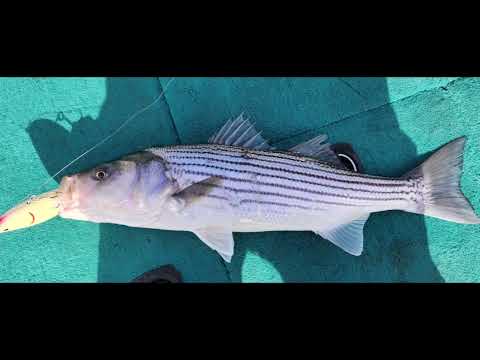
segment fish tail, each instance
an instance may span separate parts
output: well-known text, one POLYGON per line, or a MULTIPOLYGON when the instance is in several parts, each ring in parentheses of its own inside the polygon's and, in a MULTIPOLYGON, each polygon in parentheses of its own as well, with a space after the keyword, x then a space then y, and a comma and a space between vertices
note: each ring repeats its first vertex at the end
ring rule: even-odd
POLYGON ((431 156, 421 165, 404 175, 403 178, 410 179, 422 179, 419 183, 421 186, 420 199, 416 199, 415 208, 407 210, 412 212, 419 213, 449 221, 467 224, 480 224, 480 218, 477 217, 471 205, 460 189, 460 182, 463 166, 463 154, 466 137, 460 137, 443 146, 431 156))

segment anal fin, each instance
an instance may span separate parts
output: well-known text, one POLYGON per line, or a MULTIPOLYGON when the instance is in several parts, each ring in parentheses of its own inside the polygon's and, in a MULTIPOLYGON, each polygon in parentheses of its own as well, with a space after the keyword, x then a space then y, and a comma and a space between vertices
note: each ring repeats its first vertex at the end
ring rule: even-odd
POLYGON ((234 252, 234 244, 233 235, 231 231, 227 231, 222 229, 213 229, 209 228, 195 231, 195 234, 206 244, 211 248, 219 253, 219 254, 226 262, 230 263, 232 257, 234 252))
POLYGON ((333 229, 326 231, 313 231, 318 235, 328 240, 339 247, 343 250, 352 255, 359 256, 363 251, 364 238, 363 233, 364 226, 369 217, 369 213, 349 223, 341 225, 333 229))

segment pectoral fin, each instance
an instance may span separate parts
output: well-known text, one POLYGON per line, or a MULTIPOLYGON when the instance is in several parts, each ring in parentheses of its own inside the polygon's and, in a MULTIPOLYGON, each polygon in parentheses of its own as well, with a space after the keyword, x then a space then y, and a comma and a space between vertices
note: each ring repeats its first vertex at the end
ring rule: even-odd
POLYGON ((226 231, 222 229, 204 229, 195 231, 195 234, 206 244, 211 248, 219 253, 222 258, 227 262, 230 263, 232 257, 234 252, 234 246, 233 235, 231 231, 226 231))
POLYGON ((317 234, 333 243, 350 254, 358 256, 363 252, 363 245, 364 239, 363 232, 364 226, 369 217, 369 213, 347 224, 341 225, 331 230, 325 231, 313 231, 317 234))
POLYGON ((187 205, 199 200, 210 193, 215 187, 221 186, 223 179, 213 176, 197 183, 193 183, 189 186, 178 192, 173 195, 171 198, 181 200, 187 205))

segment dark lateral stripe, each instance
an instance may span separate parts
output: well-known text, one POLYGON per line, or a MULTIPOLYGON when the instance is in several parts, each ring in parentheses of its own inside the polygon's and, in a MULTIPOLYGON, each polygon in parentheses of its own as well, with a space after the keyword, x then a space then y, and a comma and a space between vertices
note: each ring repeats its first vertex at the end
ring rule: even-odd
MULTIPOLYGON (((198 156, 200 154, 231 158, 232 159, 245 159, 239 152, 237 156, 230 154, 218 153, 207 151, 179 151, 173 153, 175 154, 169 156, 170 158, 185 159, 198 159, 213 160, 218 161, 222 159, 198 156), (193 154, 197 156, 189 156, 174 155, 177 154, 193 154)), ((276 161, 263 158, 251 157, 250 159, 261 162, 273 164, 278 165, 285 165, 301 169, 309 170, 317 172, 325 172, 339 175, 343 176, 342 172, 337 173, 330 171, 322 169, 324 168, 306 166, 292 160, 290 162, 276 161)), ((256 164, 250 164, 253 165, 258 165, 256 164)))
MULTIPOLYGON (((228 191, 239 193, 243 193, 257 195, 270 196, 288 199, 303 201, 311 203, 323 203, 323 200, 319 199, 315 199, 292 195, 285 194, 274 192, 260 191, 244 189, 234 188, 226 186, 216 184, 206 183, 198 183, 197 185, 214 188, 222 188, 228 191)), ((352 204, 344 203, 328 203, 328 204, 349 206, 352 204)), ((327 192, 323 193, 317 193, 323 195, 332 194, 327 192)), ((353 197, 347 196, 350 198, 354 199, 357 197, 353 197)), ((373 198, 364 198, 370 200, 373 198)), ((306 191, 302 189, 298 191, 306 191)), ((330 196, 336 196, 335 194, 330 196)), ((292 190, 291 188, 288 189, 292 190)))
POLYGON ((307 163, 305 162, 316 163, 322 165, 330 169, 338 170, 338 172, 347 172, 344 170, 335 168, 331 164, 312 158, 308 158, 308 160, 300 160, 307 158, 296 156, 283 157, 274 155, 277 153, 257 153, 256 150, 244 149, 242 150, 238 148, 227 149, 221 148, 218 149, 214 148, 209 148, 201 147, 194 150, 180 149, 182 148, 174 149, 168 149, 168 153, 179 154, 183 153, 192 154, 205 154, 219 156, 224 156, 234 158, 242 158, 248 150, 248 156, 254 156, 253 159, 266 162, 278 164, 282 164, 302 167, 314 170, 319 170, 317 168, 302 166, 297 163, 307 163), (264 157, 290 161, 291 162, 286 162, 272 161, 264 157), (237 156, 233 156, 232 154, 237 154, 237 156))
MULTIPOLYGON (((286 169, 270 167, 248 162, 235 162, 222 159, 196 156, 186 156, 174 155, 169 157, 181 160, 198 160, 213 161, 230 165, 247 166, 268 170, 284 172, 290 173, 313 178, 329 180, 337 182, 348 182, 342 179, 326 177, 319 175, 304 173, 286 169)), ((341 190, 347 190, 371 193, 396 194, 408 194, 409 192, 401 190, 395 191, 382 191, 381 189, 373 191, 371 190, 345 187, 334 185, 327 185, 329 187, 341 190)), ((400 185, 395 185, 390 183, 382 184, 363 182, 359 182, 360 185, 380 187, 408 187, 404 184, 400 185)), ((202 164, 198 164, 195 166, 209 166, 202 164)), ((323 170, 316 169, 317 173, 323 170)), ((267 176, 275 176, 269 174, 267 176)))
POLYGON ((226 197, 220 196, 221 195, 210 194, 199 192, 193 192, 190 194, 195 195, 201 197, 215 198, 216 199, 228 201, 230 200, 226 197))
POLYGON ((328 196, 337 197, 346 199, 350 199, 370 201, 388 201, 407 200, 404 198, 382 198, 358 197, 325 192, 285 185, 272 183, 263 182, 229 177, 213 173, 208 173, 197 171, 189 170, 185 170, 185 173, 193 175, 205 176, 210 177, 217 177, 229 181, 236 182, 251 183, 259 185, 268 186, 275 188, 281 188, 283 189, 300 191, 313 194, 328 196))
MULTIPOLYGON (((318 186, 330 187, 330 185, 314 182, 309 181, 305 180, 295 179, 278 175, 274 175, 244 170, 225 168, 212 165, 204 164, 184 163, 170 162, 170 164, 178 166, 208 168, 217 170, 222 171, 228 171, 233 172, 253 175, 274 178, 299 183, 311 185, 318 186)), ((348 181, 344 180, 340 181, 339 180, 331 179, 333 181, 352 184, 360 184, 367 185, 365 184, 352 181, 348 181)), ((219 174, 212 174, 209 176, 213 176, 222 177, 219 174)), ((280 185, 278 184, 271 184, 274 185, 280 185)), ((377 184, 372 186, 378 186, 377 184)), ((356 192, 356 189, 352 190, 356 192)))
MULTIPOLYGON (((323 208, 318 208, 304 207, 300 205, 282 203, 251 199, 240 200, 240 204, 247 203, 251 203, 267 205, 271 205, 287 207, 293 207, 300 208, 308 210, 317 210, 315 211, 326 210, 323 208)), ((314 202, 320 205, 325 204, 329 205, 333 205, 353 207, 364 207, 364 205, 336 202, 321 200, 314 202)), ((211 198, 227 201, 229 202, 229 199, 226 197, 210 194, 199 193, 196 195, 211 198)))
POLYGON ((256 195, 273 196, 288 199, 292 199, 297 200, 314 203, 318 203, 320 201, 308 198, 292 195, 283 194, 272 192, 259 191, 243 189, 234 188, 226 186, 214 184, 206 183, 198 183, 197 185, 208 187, 217 188, 222 188, 228 191, 231 191, 235 193, 243 193, 256 195))
MULTIPOLYGON (((268 201, 249 199, 245 199, 240 201, 239 205, 251 203, 254 204, 269 205, 282 207, 302 209, 305 210, 323 210, 325 209, 308 207, 294 204, 282 203, 278 202, 268 201)), ((192 194, 204 197, 213 198, 220 200, 228 201, 230 200, 226 197, 221 196, 212 194, 207 194, 199 192, 193 192, 192 194)))
POLYGON ((294 208, 305 210, 315 210, 313 209, 315 208, 298 205, 290 204, 275 202, 268 201, 254 200, 247 199, 245 200, 240 201, 240 204, 249 204, 247 203, 266 205, 277 206, 281 207, 294 208))
POLYGON ((247 151, 251 154, 262 156, 273 157, 281 159, 286 159, 291 160, 302 161, 302 160, 315 162, 323 164, 332 167, 332 165, 315 158, 304 156, 300 154, 292 153, 287 151, 271 150, 264 150, 252 149, 234 146, 227 145, 213 144, 207 144, 203 145, 179 145, 169 146, 161 148, 157 148, 157 150, 167 150, 168 152, 177 151, 182 151, 186 149, 193 150, 202 150, 204 149, 209 150, 231 152, 238 153, 242 153, 247 151))
MULTIPOLYGON (((272 161, 264 158, 263 157, 280 159, 303 163, 307 161, 313 163, 317 163, 322 167, 321 171, 341 176, 357 178, 358 179, 368 179, 377 180, 380 182, 403 184, 402 180, 393 179, 382 177, 363 174, 360 176, 356 173, 345 170, 339 169, 326 162, 313 158, 296 155, 292 153, 248 149, 231 146, 213 145, 181 145, 183 146, 170 147, 164 148, 170 153, 185 153, 198 154, 200 149, 202 153, 207 154, 237 158, 237 156, 228 155, 232 153, 241 155, 247 150, 250 155, 255 155, 261 157, 254 157, 255 160, 276 163, 272 161), (212 151, 222 151, 222 153, 214 152, 212 151)), ((289 165, 318 171, 319 169, 296 164, 279 162, 281 164, 289 165)))

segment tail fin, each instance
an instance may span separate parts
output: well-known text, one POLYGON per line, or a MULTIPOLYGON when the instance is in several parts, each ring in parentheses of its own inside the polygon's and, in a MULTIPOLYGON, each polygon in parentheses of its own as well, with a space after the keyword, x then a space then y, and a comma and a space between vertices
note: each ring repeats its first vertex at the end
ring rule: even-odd
POLYGON ((468 224, 480 224, 480 219, 476 216, 474 211, 468 200, 464 196, 460 188, 460 181, 463 165, 463 153, 466 137, 460 137, 445 145, 437 151, 421 165, 413 170, 405 174, 403 178, 422 178, 424 190, 423 197, 424 205, 422 213, 426 215, 454 222, 468 224))

